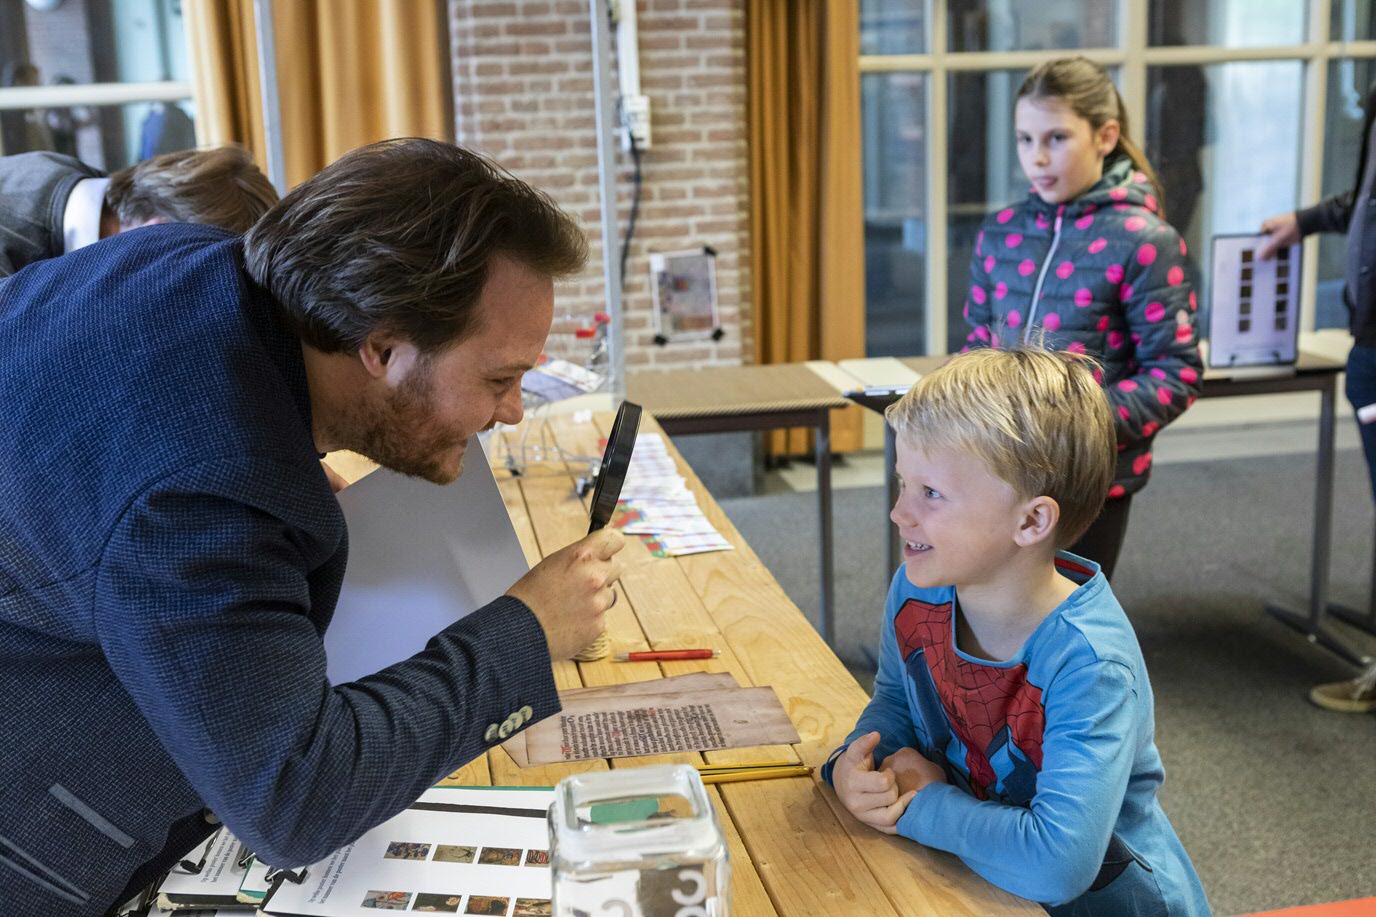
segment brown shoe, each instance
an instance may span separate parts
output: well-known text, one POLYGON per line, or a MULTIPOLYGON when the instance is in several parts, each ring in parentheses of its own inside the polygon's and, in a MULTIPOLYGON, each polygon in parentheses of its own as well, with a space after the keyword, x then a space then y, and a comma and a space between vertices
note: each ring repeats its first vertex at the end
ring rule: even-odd
POLYGON ((1336 712, 1351 713, 1367 713, 1376 711, 1376 664, 1372 664, 1361 677, 1345 681, 1319 685, 1310 690, 1310 700, 1319 707, 1336 712))

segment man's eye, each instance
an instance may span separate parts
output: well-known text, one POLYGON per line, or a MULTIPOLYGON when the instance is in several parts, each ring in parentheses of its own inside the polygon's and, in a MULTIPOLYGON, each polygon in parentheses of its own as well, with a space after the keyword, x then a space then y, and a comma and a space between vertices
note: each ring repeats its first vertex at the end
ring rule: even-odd
POLYGON ((938 498, 942 495, 932 488, 924 486, 923 489, 924 496, 934 499, 938 498))

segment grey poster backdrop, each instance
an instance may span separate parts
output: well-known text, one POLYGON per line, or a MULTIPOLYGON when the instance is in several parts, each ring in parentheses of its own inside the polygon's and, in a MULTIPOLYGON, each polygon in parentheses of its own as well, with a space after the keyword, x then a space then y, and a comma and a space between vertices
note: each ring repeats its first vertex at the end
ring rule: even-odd
POLYGON ((354 680, 414 655, 440 630, 499 596, 529 570, 484 451, 476 437, 470 443, 463 473, 455 483, 442 487, 379 468, 338 494, 348 524, 349 552, 348 565, 335 615, 326 633, 327 674, 333 685, 354 680))

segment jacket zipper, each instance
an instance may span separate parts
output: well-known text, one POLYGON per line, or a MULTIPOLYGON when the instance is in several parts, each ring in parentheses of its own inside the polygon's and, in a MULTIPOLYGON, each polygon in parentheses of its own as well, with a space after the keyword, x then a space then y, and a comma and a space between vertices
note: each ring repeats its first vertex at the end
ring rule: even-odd
POLYGON ((1053 232, 1053 240, 1039 272, 1032 296, 1032 301, 1022 337, 1023 343, 1028 342, 1036 315, 1045 276, 1052 263, 1054 255, 1059 243, 1063 214, 1058 214, 1055 221, 1053 232))

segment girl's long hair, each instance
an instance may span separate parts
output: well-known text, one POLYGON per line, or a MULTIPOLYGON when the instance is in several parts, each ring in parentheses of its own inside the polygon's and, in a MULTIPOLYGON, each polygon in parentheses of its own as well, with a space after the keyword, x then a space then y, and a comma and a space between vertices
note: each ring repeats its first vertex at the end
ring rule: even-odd
POLYGON ((1096 132, 1109 120, 1117 120, 1120 127, 1118 142, 1111 154, 1121 153, 1127 155, 1135 168, 1146 176, 1154 191, 1157 205, 1156 213, 1165 219, 1164 192, 1159 178, 1142 151, 1130 137, 1127 113, 1122 99, 1111 79, 1103 67, 1082 56, 1056 59, 1043 64, 1033 70, 1023 82, 1017 94, 1017 99, 1030 98, 1038 100, 1057 99, 1064 101, 1075 114, 1085 119, 1096 132))

